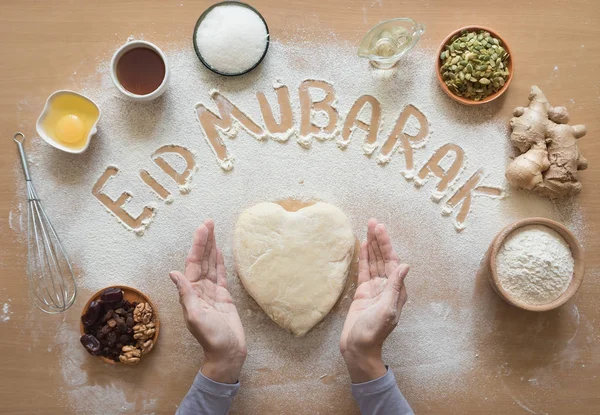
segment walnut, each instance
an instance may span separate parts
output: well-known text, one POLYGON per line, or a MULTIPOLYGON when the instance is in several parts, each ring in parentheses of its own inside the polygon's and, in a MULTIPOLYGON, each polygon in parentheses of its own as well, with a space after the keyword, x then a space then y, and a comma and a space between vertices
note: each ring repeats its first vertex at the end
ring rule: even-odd
POLYGON ((155 325, 152 321, 147 324, 138 324, 133 327, 133 333, 134 331, 133 339, 144 341, 152 338, 156 331, 155 325))
POLYGON ((136 306, 134 313, 134 321, 138 323, 149 324, 152 320, 152 315, 153 311, 149 303, 141 303, 136 306))
POLYGON ((149 339, 145 341, 138 341, 137 346, 141 351, 142 355, 144 355, 148 353, 153 349, 154 345, 153 339, 149 339))
POLYGON ((119 356, 119 361, 125 364, 134 364, 139 362, 142 354, 141 350, 134 346, 126 346, 128 345, 122 347, 122 352, 119 356))

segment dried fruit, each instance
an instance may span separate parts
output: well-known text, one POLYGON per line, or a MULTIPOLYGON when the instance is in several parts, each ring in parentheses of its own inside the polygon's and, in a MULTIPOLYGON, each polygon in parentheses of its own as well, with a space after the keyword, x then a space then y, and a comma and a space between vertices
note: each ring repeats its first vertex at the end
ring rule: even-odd
POLYGON ((98 301, 92 301, 89 306, 87 311, 82 317, 82 321, 85 327, 89 327, 93 325, 100 317, 104 310, 102 303, 98 301))
POLYGON ((89 353, 95 355, 99 354, 101 348, 100 343, 97 338, 90 334, 84 334, 80 339, 81 344, 84 346, 89 353))
POLYGON ((479 101, 499 91, 505 84, 510 74, 506 64, 510 56, 503 47, 501 41, 495 38, 488 32, 482 30, 478 32, 462 30, 460 34, 453 36, 440 54, 440 58, 443 62, 440 71, 444 82, 455 95, 476 101, 479 101))
POLYGON ((105 290, 100 294, 100 298, 91 302, 86 312, 82 317, 85 335, 80 338, 81 342, 91 354, 100 355, 118 362, 130 364, 138 362, 143 354, 148 353, 154 346, 153 338, 156 332, 152 307, 147 303, 130 302, 123 298, 123 290, 110 288, 105 290))
POLYGON ((119 288, 108 288, 101 293, 101 298, 102 302, 109 303, 117 303, 122 301, 123 299, 123 291, 119 288))
POLYGON ((117 334, 113 331, 112 331, 108 333, 106 337, 107 344, 110 346, 115 345, 117 337, 117 334))

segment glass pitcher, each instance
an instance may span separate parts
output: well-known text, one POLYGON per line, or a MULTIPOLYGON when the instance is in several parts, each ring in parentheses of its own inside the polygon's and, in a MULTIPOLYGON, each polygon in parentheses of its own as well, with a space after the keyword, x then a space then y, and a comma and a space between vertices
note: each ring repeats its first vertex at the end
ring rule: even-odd
POLYGON ((410 50, 418 41, 425 30, 425 26, 416 22, 409 18, 396 18, 381 22, 375 26, 364 36, 359 45, 358 52, 358 56, 369 59, 371 64, 377 68, 387 69, 395 66, 402 56, 410 50))

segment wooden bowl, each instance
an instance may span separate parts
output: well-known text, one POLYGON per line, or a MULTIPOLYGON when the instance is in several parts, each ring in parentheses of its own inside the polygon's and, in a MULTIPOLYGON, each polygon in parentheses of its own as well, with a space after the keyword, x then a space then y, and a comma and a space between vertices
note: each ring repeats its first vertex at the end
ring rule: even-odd
POLYGON ((512 80, 514 73, 514 63, 513 56, 509 47, 504 38, 500 36, 497 32, 489 28, 482 26, 465 26, 450 33, 443 41, 438 49, 436 57, 436 73, 439 84, 446 94, 456 101, 462 104, 473 106, 488 103, 494 100, 503 94, 508 88, 512 80), (448 87, 443 80, 441 70, 442 63, 440 56, 445 47, 453 36, 464 30, 471 31, 476 31, 483 30, 488 32, 494 37, 501 41, 503 47, 509 55, 507 62, 507 66, 510 73, 503 87, 495 93, 479 101, 476 101, 455 95, 448 87))
MULTIPOLYGON (((156 346, 157 339, 159 334, 160 324, 159 316, 157 310, 157 309, 150 299, 145 294, 134 288, 126 286, 116 285, 118 286, 112 286, 106 287, 97 292, 93 295, 89 299, 82 310, 82 316, 86 313, 92 301, 99 299, 102 292, 109 288, 120 288, 124 294, 123 299, 132 302, 145 302, 149 303, 153 311, 153 319, 156 331, 153 338, 154 345, 156 346)), ((103 356, 95 356, 105 363, 113 364, 120 363, 103 356)), ((81 335, 85 334, 83 323, 80 318, 80 329, 81 335)))
POLYGON ((578 290, 582 282, 584 274, 584 256, 582 248, 574 235, 563 225, 555 221, 546 218, 536 217, 522 220, 511 224, 502 229, 492 241, 489 248, 488 255, 490 272, 488 274, 490 282, 492 286, 499 296, 512 305, 530 311, 546 311, 554 309, 566 303, 578 290), (533 305, 522 302, 515 298, 503 288, 497 275, 497 267, 496 265, 497 255, 507 237, 514 231, 520 228, 529 225, 544 225, 560 234, 570 247, 572 255, 574 259, 574 269, 571 281, 565 292, 550 303, 539 305, 533 305))

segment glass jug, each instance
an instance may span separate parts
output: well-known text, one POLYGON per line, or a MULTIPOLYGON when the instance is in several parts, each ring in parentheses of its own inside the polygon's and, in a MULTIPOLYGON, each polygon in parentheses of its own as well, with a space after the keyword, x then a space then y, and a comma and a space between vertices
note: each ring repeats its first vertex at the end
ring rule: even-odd
POLYGON ((409 18, 396 18, 381 22, 372 28, 364 37, 359 44, 358 53, 359 57, 367 58, 374 67, 384 69, 392 68, 399 61, 401 57, 413 47, 418 41, 425 30, 425 26, 416 22, 409 18))

